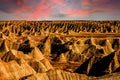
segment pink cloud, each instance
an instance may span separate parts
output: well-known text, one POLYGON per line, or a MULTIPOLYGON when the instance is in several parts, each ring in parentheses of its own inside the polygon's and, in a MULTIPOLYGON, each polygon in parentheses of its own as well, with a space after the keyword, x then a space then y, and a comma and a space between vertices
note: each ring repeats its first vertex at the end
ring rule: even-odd
POLYGON ((61 11, 62 14, 69 16, 88 16, 90 14, 89 11, 85 10, 68 10, 64 11, 61 11))
POLYGON ((32 20, 44 19, 46 18, 53 17, 54 19, 54 16, 61 16, 59 17, 64 16, 62 17, 70 16, 68 17, 73 16, 89 16, 91 14, 96 14, 94 15, 101 14, 116 14, 120 13, 120 7, 119 9, 120 4, 120 0, 0 0, 0 11, 4 12, 13 16, 20 17, 23 19, 32 20))
POLYGON ((65 0, 51 0, 52 2, 58 4, 59 5, 63 5, 64 1, 65 0))
POLYGON ((81 4, 84 5, 90 5, 90 0, 81 0, 81 4))
MULTIPOLYGON (((17 15, 23 19, 32 20, 36 20, 40 18, 42 19, 42 18, 50 16, 52 13, 53 8, 54 10, 54 5, 52 5, 53 3, 48 0, 38 0, 34 1, 30 0, 10 0, 12 1, 8 0, 2 0, 0 1, 4 4, 8 4, 4 6, 6 7, 2 6, 4 7, 0 8, 1 12, 2 11, 10 14, 14 16, 18 16, 17 15)), ((58 2, 60 1, 56 1, 57 5, 59 3, 60 4, 62 4, 58 2)))
POLYGON ((81 0, 81 4, 86 6, 90 6, 89 7, 93 5, 94 7, 94 5, 98 5, 100 7, 99 5, 102 4, 108 3, 112 0, 81 0))
POLYGON ((81 3, 85 8, 85 6, 90 8, 89 9, 89 10, 91 14, 102 13, 107 13, 111 14, 118 13, 120 9, 119 10, 120 0, 118 3, 117 0, 113 1, 114 0, 82 0, 81 3))
POLYGON ((48 2, 46 1, 48 0, 41 0, 39 4, 35 7, 34 11, 29 14, 31 15, 27 16, 28 21, 29 20, 36 20, 41 18, 42 20, 42 18, 50 16, 54 7, 55 6, 53 6, 48 2))
POLYGON ((28 3, 28 0, 10 0, 12 1, 8 0, 1 0, 1 2, 0 3, 4 5, 4 6, 1 5, 0 9, 1 11, 13 14, 15 14, 26 11, 30 9, 31 9, 31 5, 25 3, 28 3))
POLYGON ((22 5, 24 3, 28 2, 28 0, 17 0, 16 3, 18 5, 22 5))

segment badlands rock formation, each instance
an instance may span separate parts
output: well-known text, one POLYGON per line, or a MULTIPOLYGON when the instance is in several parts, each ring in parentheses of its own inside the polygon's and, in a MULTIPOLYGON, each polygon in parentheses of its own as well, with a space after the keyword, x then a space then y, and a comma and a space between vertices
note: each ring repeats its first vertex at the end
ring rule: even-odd
POLYGON ((1 21, 0 24, 0 80, 119 80, 120 78, 120 26, 120 22, 118 21, 39 21, 1 21))

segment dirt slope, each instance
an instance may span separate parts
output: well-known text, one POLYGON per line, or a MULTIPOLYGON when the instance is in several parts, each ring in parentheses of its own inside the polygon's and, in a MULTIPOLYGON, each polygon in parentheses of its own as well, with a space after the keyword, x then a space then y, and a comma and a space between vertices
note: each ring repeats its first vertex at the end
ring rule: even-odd
POLYGON ((42 22, 36 21, 4 21, 0 21, 0 80, 112 80, 119 80, 120 64, 120 21, 40 21, 42 22))

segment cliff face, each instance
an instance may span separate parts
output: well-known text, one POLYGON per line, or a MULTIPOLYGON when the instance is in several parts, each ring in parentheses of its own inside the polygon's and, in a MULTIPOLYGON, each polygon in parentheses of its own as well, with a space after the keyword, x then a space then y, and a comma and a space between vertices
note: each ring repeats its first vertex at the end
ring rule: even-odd
POLYGON ((64 22, 60 21, 56 21, 52 22, 53 21, 39 22, 28 22, 24 21, 18 22, 20 21, 2 22, 1 20, 0 25, 0 80, 98 80, 111 79, 115 80, 119 79, 120 63, 120 29, 120 25, 119 21, 110 21, 106 22, 94 21, 93 22, 89 21, 68 21, 64 22), (113 77, 109 76, 113 74, 113 77))

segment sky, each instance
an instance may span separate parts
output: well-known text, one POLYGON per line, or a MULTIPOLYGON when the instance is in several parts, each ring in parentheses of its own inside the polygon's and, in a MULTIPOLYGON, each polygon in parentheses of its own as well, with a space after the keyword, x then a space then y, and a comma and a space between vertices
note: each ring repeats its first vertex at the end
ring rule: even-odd
POLYGON ((33 20, 66 20, 120 20, 120 0, 0 0, 0 20, 33 20))

